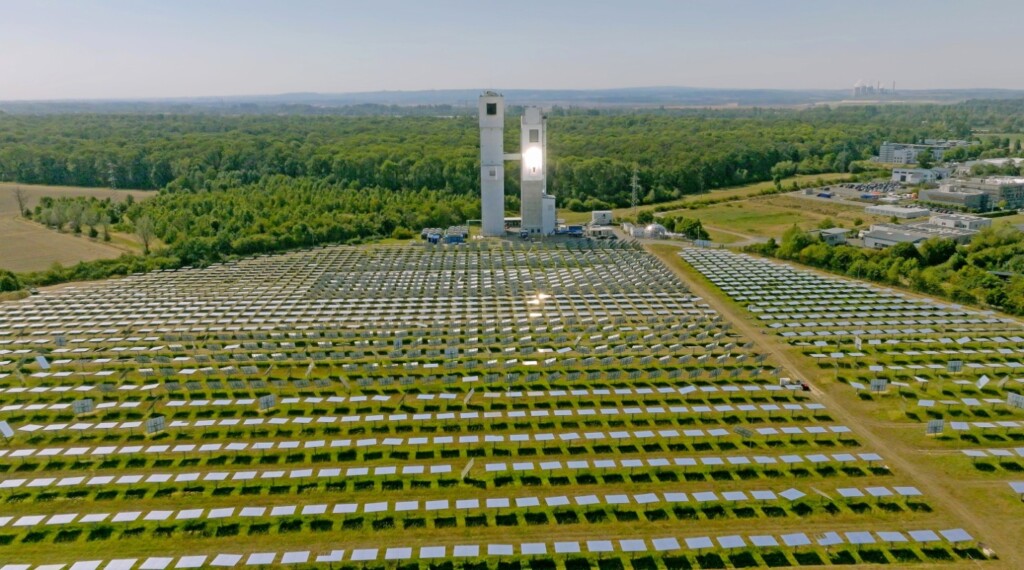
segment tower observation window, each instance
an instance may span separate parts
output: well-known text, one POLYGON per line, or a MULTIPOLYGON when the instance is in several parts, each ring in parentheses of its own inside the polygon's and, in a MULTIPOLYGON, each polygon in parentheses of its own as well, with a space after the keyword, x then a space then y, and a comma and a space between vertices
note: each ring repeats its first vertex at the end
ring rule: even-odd
POLYGON ((497 114, 497 104, 495 103, 486 103, 486 114, 488 115, 492 115, 492 116, 497 114))
POLYGON ((529 129, 529 143, 536 143, 540 142, 539 139, 539 129, 529 129))

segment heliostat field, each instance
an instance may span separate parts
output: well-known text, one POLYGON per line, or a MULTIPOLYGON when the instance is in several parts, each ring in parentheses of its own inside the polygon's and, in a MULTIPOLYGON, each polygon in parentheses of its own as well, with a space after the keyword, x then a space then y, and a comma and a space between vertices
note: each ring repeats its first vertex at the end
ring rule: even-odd
POLYGON ((0 452, 0 558, 3 568, 139 568, 384 566, 470 568, 770 567, 854 563, 960 562, 981 556, 972 537, 907 478, 799 386, 781 386, 782 370, 684 286, 658 259, 633 246, 535 246, 504 243, 457 246, 331 247, 72 287, 0 306, 0 417, 12 428, 0 452))

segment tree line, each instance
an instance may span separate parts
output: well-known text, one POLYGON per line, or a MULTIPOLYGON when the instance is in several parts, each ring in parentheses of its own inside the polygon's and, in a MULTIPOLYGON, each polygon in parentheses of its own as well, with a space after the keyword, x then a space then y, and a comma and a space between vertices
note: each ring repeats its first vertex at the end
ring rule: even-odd
POLYGON ((424 227, 448 227, 479 216, 479 204, 476 197, 443 190, 395 190, 377 187, 356 189, 309 177, 290 177, 276 175, 237 187, 200 192, 178 192, 162 191, 157 197, 135 204, 126 214, 133 220, 145 220, 152 225, 152 233, 165 244, 167 252, 188 264, 204 264, 232 255, 247 255, 329 243, 355 243, 367 239, 387 237, 410 238, 424 227))
MULTIPOLYGON (((479 216, 478 130, 475 117, 110 115, 4 116, 0 122, 0 181, 160 190, 153 199, 124 206, 85 199, 43 200, 31 216, 52 227, 107 236, 109 227, 138 234, 147 255, 84 263, 23 277, 28 285, 97 278, 157 268, 207 264, 224 258, 329 243, 353 243, 381 237, 410 237, 422 227, 443 227, 479 216)), ((657 203, 726 186, 816 172, 853 170, 885 140, 909 141, 927 137, 968 136, 974 127, 1005 133, 1018 131, 1024 103, 999 101, 944 106, 924 105, 788 109, 606 111, 558 109, 549 118, 549 187, 562 203, 582 209, 629 205, 630 179, 635 169, 644 192, 640 203, 657 203)), ((506 204, 511 211, 518 207, 517 164, 508 163, 506 204)), ((666 220, 672 229, 698 238, 707 234, 693 219, 666 220)), ((506 148, 514 149, 519 135, 513 108, 506 126, 506 148)))
POLYGON ((105 241, 110 241, 110 230, 113 225, 125 226, 124 214, 135 201, 130 193, 125 201, 114 201, 109 197, 101 199, 96 197, 75 197, 63 196, 55 198, 47 196, 41 197, 38 204, 31 210, 24 210, 24 216, 57 231, 69 231, 75 234, 85 233, 92 238, 101 238, 105 241))
MULTIPOLYGON (((389 190, 442 190, 459 194, 477 194, 479 189, 477 124, 475 117, 301 116, 77 115, 5 116, 0 122, 0 181, 96 187, 206 191, 246 186, 269 176, 316 179, 347 188, 379 188, 389 190)), ((559 110, 549 117, 549 187, 563 203, 585 207, 627 206, 630 202, 630 178, 635 167, 644 191, 640 203, 651 204, 732 185, 782 178, 788 175, 850 170, 851 164, 875 154, 881 141, 910 141, 928 137, 968 136, 975 127, 1000 132, 1019 132, 1024 101, 958 104, 790 109, 602 111, 559 110)), ((517 206, 518 165, 507 164, 509 208, 517 206)), ((515 113, 510 112, 506 130, 506 148, 514 149, 519 136, 515 113)))
POLYGON ((847 245, 828 245, 812 232, 804 232, 795 226, 785 233, 780 243, 771 238, 767 243, 748 246, 747 251, 797 262, 849 276, 907 288, 926 294, 944 297, 955 302, 991 307, 1011 314, 1024 315, 1024 233, 1010 226, 985 228, 966 245, 960 245, 950 239, 932 238, 917 245, 902 243, 880 250, 873 250, 847 245))
MULTIPOLYGON (((448 227, 479 215, 479 203, 475 197, 442 190, 393 190, 378 188, 354 189, 308 177, 294 178, 278 175, 233 188, 198 192, 161 192, 153 198, 131 204, 124 202, 110 204, 104 215, 121 230, 134 232, 144 247, 143 255, 124 255, 116 259, 83 262, 70 267, 55 266, 46 271, 23 275, 21 281, 28 285, 46 285, 71 280, 96 279, 158 269, 186 266, 203 266, 231 257, 280 251, 329 243, 357 243, 382 238, 414 238, 422 227, 448 227)), ((38 212, 41 218, 53 210, 78 212, 107 203, 93 198, 42 199, 38 212)), ((66 220, 61 229, 73 231, 72 221, 66 220)), ((82 217, 76 223, 85 224, 82 217)))

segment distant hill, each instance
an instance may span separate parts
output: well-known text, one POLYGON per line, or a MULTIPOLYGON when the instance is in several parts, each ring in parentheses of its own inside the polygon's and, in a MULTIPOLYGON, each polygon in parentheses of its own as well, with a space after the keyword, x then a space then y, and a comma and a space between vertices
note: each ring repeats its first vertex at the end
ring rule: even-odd
MULTIPOLYGON (((85 113, 206 113, 231 114, 330 114, 372 115, 376 114, 429 115, 462 114, 475 112, 476 99, 483 89, 449 89, 451 90, 382 91, 351 93, 288 93, 284 94, 128 100, 0 101, 0 111, 13 114, 85 113)), ((582 90, 500 89, 510 105, 526 104, 591 108, 614 108, 800 106, 819 104, 859 103, 952 102, 974 99, 1009 99, 1024 98, 1024 90, 978 89, 901 90, 894 96, 884 96, 874 101, 852 99, 850 90, 715 89, 680 87, 641 87, 635 88, 582 90)))

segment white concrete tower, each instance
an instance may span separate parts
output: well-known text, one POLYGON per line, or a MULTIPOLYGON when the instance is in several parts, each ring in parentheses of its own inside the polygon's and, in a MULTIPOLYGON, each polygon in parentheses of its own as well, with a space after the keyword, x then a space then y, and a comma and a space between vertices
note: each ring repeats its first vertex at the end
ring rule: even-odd
POLYGON ((480 153, 481 163, 481 216, 482 234, 486 236, 499 237, 505 235, 504 216, 504 153, 503 148, 504 104, 503 95, 487 90, 479 98, 480 153))
POLYGON ((546 194, 546 169, 547 165, 546 144, 546 118, 539 107, 527 107, 521 119, 521 206, 522 228, 532 234, 548 235, 554 232, 555 226, 554 197, 546 194))

